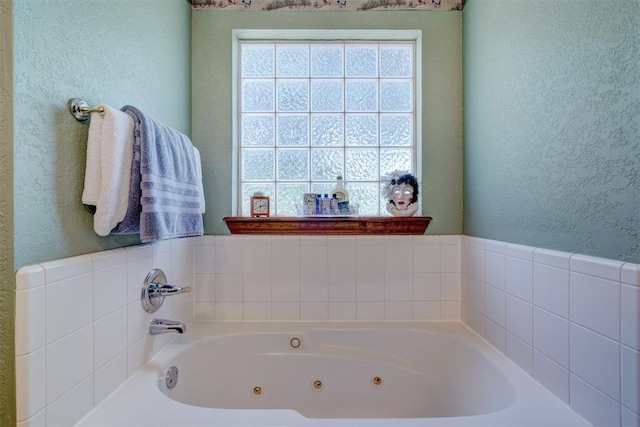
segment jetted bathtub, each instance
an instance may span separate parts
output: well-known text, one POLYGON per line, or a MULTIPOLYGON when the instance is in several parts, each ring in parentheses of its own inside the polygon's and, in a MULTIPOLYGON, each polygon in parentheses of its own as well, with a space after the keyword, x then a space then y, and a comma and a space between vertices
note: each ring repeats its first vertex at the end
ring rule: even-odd
POLYGON ((241 322, 237 323, 194 323, 187 334, 178 337, 104 402, 94 409, 78 426, 393 426, 430 426, 579 427, 590 425, 505 357, 461 323, 451 322, 364 323, 241 322))

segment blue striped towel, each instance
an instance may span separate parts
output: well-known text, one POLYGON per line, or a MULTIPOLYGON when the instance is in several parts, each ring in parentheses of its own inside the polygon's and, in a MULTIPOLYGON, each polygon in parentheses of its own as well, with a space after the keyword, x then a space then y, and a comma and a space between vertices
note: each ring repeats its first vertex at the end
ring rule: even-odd
POLYGON ((142 242, 181 237, 198 236, 204 233, 202 215, 204 211, 201 166, 198 153, 187 136, 161 123, 132 106, 128 105, 121 108, 134 120, 134 153, 129 204, 124 220, 113 230, 111 234, 123 234, 140 233, 142 242))

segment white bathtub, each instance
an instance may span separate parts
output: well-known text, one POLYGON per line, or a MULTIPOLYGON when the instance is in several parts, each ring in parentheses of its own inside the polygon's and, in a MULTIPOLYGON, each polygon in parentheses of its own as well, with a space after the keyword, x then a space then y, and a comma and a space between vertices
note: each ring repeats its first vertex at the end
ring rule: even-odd
POLYGON ((590 425, 567 406, 461 323, 428 322, 394 323, 243 323, 197 323, 190 326, 187 334, 180 336, 80 422, 78 426, 456 426, 524 427, 529 426, 577 427, 590 425), (180 373, 174 388, 167 388, 167 370, 175 365, 180 373))

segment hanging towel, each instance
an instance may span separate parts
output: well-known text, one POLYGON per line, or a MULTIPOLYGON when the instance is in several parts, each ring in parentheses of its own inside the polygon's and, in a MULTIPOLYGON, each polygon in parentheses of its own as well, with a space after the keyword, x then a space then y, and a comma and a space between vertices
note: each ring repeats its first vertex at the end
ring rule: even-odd
MULTIPOLYGON (((134 160, 132 164, 132 172, 139 175, 139 207, 134 208, 135 200, 129 199, 129 207, 122 224, 115 228, 114 233, 121 233, 121 229, 132 229, 131 225, 124 222, 134 222, 137 211, 139 218, 139 231, 142 242, 180 237, 196 236, 204 234, 202 216, 204 207, 201 201, 202 191, 201 166, 193 146, 188 137, 148 116, 135 107, 126 106, 122 109, 133 118, 135 130, 134 135, 134 160), (136 166, 136 149, 139 145, 139 162, 136 166)), ((137 176, 132 175, 131 195, 135 192, 134 185, 137 176)))
POLYGON ((85 186, 82 199, 83 203, 95 206, 94 223, 94 231, 101 236, 106 236, 125 216, 128 203, 129 190, 130 186, 133 143, 133 120, 126 114, 107 105, 100 105, 105 111, 100 114, 94 114, 91 119, 87 152, 87 169, 85 175, 85 186))
POLYGON ((128 196, 128 203, 125 215, 123 219, 111 232, 111 234, 121 235, 122 234, 140 234, 140 217, 141 207, 140 203, 141 195, 140 183, 141 179, 140 166, 140 155, 142 132, 142 122, 140 118, 142 114, 137 108, 127 105, 120 109, 129 116, 133 122, 133 142, 130 186, 128 196))
POLYGON ((198 189, 200 196, 199 202, 200 202, 201 213, 205 213, 205 204, 204 191, 202 181, 202 174, 201 157, 198 149, 194 146, 193 148, 195 157, 196 171, 196 179, 198 183, 199 188, 198 189))
POLYGON ((91 117, 89 126, 86 155, 86 163, 84 185, 81 201, 84 205, 97 206, 100 189, 101 160, 100 158, 101 150, 103 118, 101 114, 95 114, 91 117))

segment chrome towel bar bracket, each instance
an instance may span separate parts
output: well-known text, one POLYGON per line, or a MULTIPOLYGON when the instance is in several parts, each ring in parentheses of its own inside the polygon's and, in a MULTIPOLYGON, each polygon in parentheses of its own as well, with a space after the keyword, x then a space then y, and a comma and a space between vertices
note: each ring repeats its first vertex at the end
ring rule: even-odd
POLYGON ((160 269, 154 268, 149 272, 144 280, 141 295, 141 300, 142 308, 148 313, 152 313, 158 310, 162 305, 166 296, 168 296, 191 292, 191 287, 184 287, 168 284, 165 273, 160 269))
POLYGON ((73 98, 68 101, 68 105, 70 112, 76 120, 81 121, 85 121, 89 119, 91 113, 96 112, 101 114, 105 112, 103 107, 91 108, 89 106, 84 100, 77 98, 73 98))

